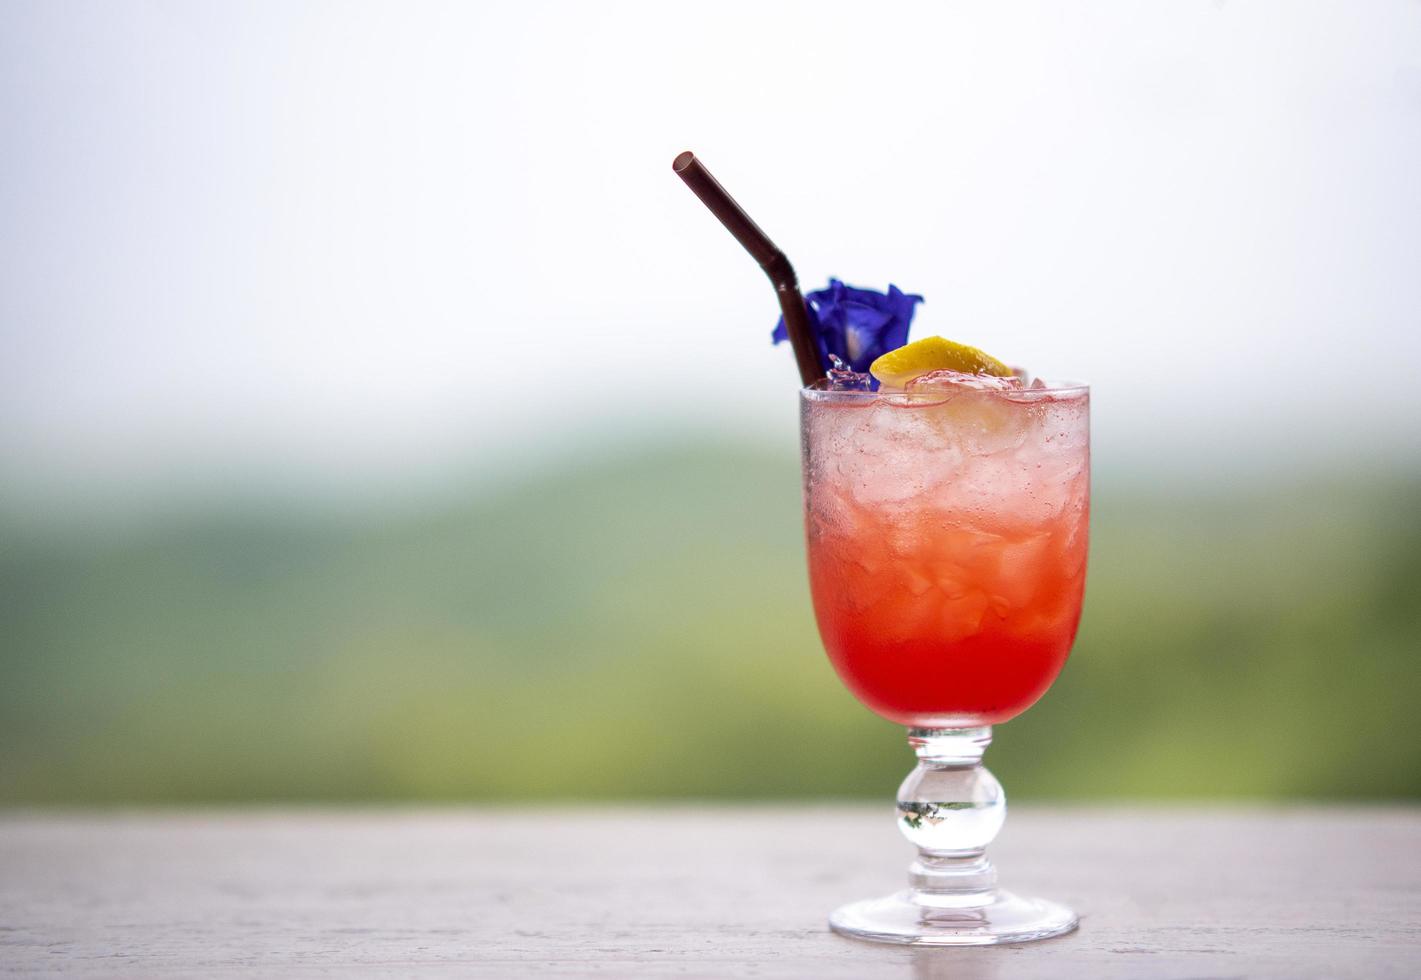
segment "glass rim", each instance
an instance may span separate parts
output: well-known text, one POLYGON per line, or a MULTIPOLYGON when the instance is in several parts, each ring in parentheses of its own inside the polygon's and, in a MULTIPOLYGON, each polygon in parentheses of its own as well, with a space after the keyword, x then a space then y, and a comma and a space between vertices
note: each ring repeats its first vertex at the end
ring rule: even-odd
MULTIPOLYGON (((821 387, 829 382, 826 378, 799 389, 800 397, 806 400, 818 402, 839 401, 868 401, 913 395, 929 396, 938 392, 948 393, 947 389, 921 389, 909 392, 904 389, 879 390, 875 391, 850 389, 838 390, 821 387)), ((1053 381, 1042 379, 1046 387, 1011 389, 984 389, 966 388, 953 393, 1005 397, 1014 400, 1022 400, 1038 398, 1058 398, 1062 396, 1075 396, 1089 393, 1090 387, 1087 382, 1074 380, 1053 381)))

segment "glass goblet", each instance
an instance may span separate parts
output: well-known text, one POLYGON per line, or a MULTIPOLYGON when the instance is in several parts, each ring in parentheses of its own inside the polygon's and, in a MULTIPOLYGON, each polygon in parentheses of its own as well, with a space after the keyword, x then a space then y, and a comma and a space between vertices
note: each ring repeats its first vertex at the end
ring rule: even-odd
POLYGON ((1089 510, 1089 391, 1084 384, 1050 384, 1027 388, 999 379, 980 379, 970 384, 912 385, 905 392, 838 390, 823 382, 801 390, 801 437, 810 582, 819 632, 836 672, 853 694, 871 710, 906 727, 919 763, 897 791, 899 829, 918 848, 906 891, 841 907, 829 919, 834 931, 862 939, 930 945, 976 945, 1018 942, 1060 935, 1077 927, 1077 915, 1061 905, 1000 890, 985 851, 1005 820, 1002 786, 980 762, 996 725, 1020 714, 1044 694, 1066 662, 1076 632, 1084 592, 1089 510))

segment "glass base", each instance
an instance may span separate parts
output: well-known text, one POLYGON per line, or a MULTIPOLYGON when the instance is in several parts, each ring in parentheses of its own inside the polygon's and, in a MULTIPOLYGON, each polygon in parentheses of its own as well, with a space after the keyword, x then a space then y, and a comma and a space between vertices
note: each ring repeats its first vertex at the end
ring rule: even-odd
POLYGON ((1022 898, 1005 891, 996 891, 990 904, 963 908, 932 908, 913 901, 913 891, 905 890, 890 896, 852 903, 835 911, 828 920, 831 928, 842 935, 870 941, 904 944, 950 946, 988 945, 1023 942, 1055 937, 1075 930, 1080 921, 1069 908, 1042 899, 1022 898))

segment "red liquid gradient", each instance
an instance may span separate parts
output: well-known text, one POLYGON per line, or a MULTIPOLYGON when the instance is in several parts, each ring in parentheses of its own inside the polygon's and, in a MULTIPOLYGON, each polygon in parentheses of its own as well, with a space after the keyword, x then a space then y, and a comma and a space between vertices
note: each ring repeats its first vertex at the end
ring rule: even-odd
POLYGON ((1082 445, 1076 452, 1077 471, 1068 480, 1041 487, 1017 485, 998 497, 956 500, 953 480, 914 499, 881 505, 854 500, 852 482, 819 470, 825 481, 809 480, 807 531, 811 588, 820 635, 835 669, 856 697, 882 717, 913 727, 967 727, 1003 723, 1025 710, 1044 694, 1063 667, 1075 638, 1084 590, 1088 529, 1088 450, 1082 445))

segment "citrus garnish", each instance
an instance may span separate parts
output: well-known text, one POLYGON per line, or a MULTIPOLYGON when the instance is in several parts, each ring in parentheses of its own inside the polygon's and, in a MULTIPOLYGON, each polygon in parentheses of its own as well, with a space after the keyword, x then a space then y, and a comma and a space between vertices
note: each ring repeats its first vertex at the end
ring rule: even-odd
POLYGON ((1012 371, 1007 365, 976 348, 948 340, 938 336, 931 336, 914 342, 885 353, 872 362, 869 371, 883 386, 903 387, 912 379, 932 371, 949 370, 969 374, 982 374, 1000 377, 1011 377, 1012 371))

